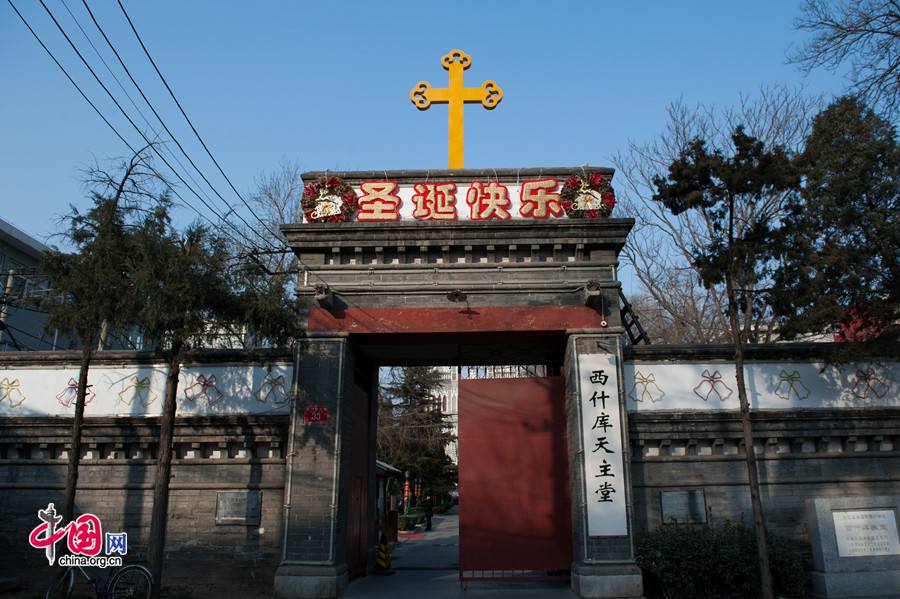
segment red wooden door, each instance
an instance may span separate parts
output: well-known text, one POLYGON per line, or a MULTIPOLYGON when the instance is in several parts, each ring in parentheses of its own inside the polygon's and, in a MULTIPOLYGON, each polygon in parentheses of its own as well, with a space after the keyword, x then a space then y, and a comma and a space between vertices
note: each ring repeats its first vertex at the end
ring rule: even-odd
POLYGON ((351 407, 351 447, 349 464, 349 493, 347 509, 347 563, 351 579, 365 574, 367 565, 367 550, 369 527, 367 508, 369 448, 368 438, 369 420, 369 402, 367 393, 358 386, 354 386, 351 407))
POLYGON ((527 570, 536 571, 567 570, 571 567, 571 519, 563 380, 559 377, 540 378, 464 380, 459 381, 460 572, 478 570, 527 570))

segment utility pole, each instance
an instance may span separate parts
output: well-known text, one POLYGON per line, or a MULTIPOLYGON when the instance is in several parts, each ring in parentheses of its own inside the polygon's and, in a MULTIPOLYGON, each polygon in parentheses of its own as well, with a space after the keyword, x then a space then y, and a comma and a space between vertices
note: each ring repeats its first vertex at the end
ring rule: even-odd
MULTIPOLYGON (((15 275, 15 270, 11 268, 8 272, 3 301, 0 305, 0 324, 6 324, 9 303, 12 293, 15 275)), ((0 326, 0 348, 4 344, 3 337, 3 333, 7 328, 4 326, 0 326)), ((12 339, 11 334, 10 337, 12 339)))

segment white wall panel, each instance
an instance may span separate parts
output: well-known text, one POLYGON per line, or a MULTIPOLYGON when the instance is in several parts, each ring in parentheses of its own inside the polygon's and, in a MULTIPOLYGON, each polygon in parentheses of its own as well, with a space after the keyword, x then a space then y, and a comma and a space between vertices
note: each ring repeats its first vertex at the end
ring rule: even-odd
MULTIPOLYGON (((892 362, 849 364, 830 364, 806 362, 754 362, 745 364, 745 377, 751 409, 779 410, 816 408, 900 407, 900 363, 892 362)), ((628 409, 637 412, 671 410, 739 410, 739 403, 733 362, 644 362, 637 360, 624 363, 625 387, 628 409)))
MULTIPOLYGON (((289 413, 288 399, 292 381, 292 363, 282 362, 269 365, 242 364, 191 365, 181 370, 177 397, 178 415, 289 413)), ((134 366, 94 366, 89 371, 89 389, 85 411, 85 416, 157 416, 161 414, 167 368, 159 363, 134 366)), ((0 368, 0 415, 19 416, 65 416, 74 413, 75 389, 78 377, 78 365, 69 366, 0 368)))

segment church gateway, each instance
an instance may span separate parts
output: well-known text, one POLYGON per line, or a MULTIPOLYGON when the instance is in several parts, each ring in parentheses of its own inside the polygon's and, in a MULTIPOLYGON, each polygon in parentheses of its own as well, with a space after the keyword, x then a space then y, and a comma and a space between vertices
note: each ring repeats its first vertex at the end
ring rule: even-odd
MULTIPOLYGON (((662 526, 752 521, 732 350, 726 346, 668 346, 647 344, 623 301, 617 267, 634 221, 613 215, 612 169, 598 167, 467 169, 462 168, 462 104, 475 101, 490 109, 503 97, 496 83, 465 89, 461 76, 472 58, 451 52, 444 60, 451 77, 448 89, 417 84, 410 97, 422 110, 435 101, 450 104, 450 169, 305 173, 304 222, 284 224, 281 230, 298 261, 303 328, 290 351, 200 351, 181 372, 167 551, 172 559, 193 555, 266 564, 276 598, 336 597, 375 567, 377 492, 375 438, 380 367, 391 366, 539 365, 542 376, 459 380, 459 576, 463 582, 507 571, 567 578, 579 597, 640 597, 645 592, 634 549, 638 536, 662 526)), ((863 551, 846 533, 854 515, 874 510, 895 524, 900 483, 900 368, 895 357, 850 364, 830 361, 831 344, 782 344, 749 346, 746 369, 763 506, 769 530, 785 535, 810 554, 822 596, 842 596, 833 584, 853 584, 853 569, 836 572, 835 565, 863 551)), ((138 352, 98 352, 91 370, 78 510, 100 514, 109 530, 126 530, 135 554, 146 544, 165 367, 156 357, 138 352)), ((62 498, 77 354, 65 352, 7 352, 0 355, 0 523, 5 556, 39 564, 44 557, 26 543, 38 509, 62 498)), ((883 559, 895 561, 896 523, 883 559)))
MULTIPOLYGON (((374 438, 379 367, 390 365, 544 365, 542 377, 459 381, 460 565, 462 577, 493 571, 555 572, 568 576, 575 594, 586 597, 640 597, 642 576, 634 560, 635 537, 671 522, 752 521, 730 348, 715 346, 661 346, 633 343, 623 316, 616 266, 633 222, 619 218, 569 218, 563 197, 567 185, 578 192, 580 205, 601 210, 609 168, 579 167, 470 170, 306 173, 324 217, 318 221, 285 225, 282 230, 301 264, 297 284, 304 301, 304 332, 290 352, 206 352, 184 367, 176 433, 169 550, 173 553, 250 557, 272 563, 277 597, 334 597, 374 566, 376 495, 374 438), (354 190, 352 217, 341 217, 344 200, 330 191, 344 185, 354 190)), ((807 512, 811 501, 832 498, 898 495, 898 368, 895 358, 864 364, 830 363, 829 344, 771 344, 749 348, 747 370, 764 508, 769 528, 813 550, 807 512)), ((128 352, 99 352, 93 370, 78 507, 101 515, 110 530, 128 530, 135 552, 146 541, 155 433, 166 372, 152 356, 128 352)), ((1 357, 0 438, 6 554, 39 559, 20 532, 33 526, 36 510, 63 493, 71 379, 77 372, 77 356, 66 352, 6 352, 1 357)))

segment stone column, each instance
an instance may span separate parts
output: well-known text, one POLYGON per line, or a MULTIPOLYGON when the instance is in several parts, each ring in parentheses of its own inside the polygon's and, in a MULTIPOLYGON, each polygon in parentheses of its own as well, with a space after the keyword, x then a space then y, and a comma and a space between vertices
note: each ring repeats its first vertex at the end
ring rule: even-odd
POLYGON ((566 379, 566 402, 572 509, 573 558, 571 581, 573 591, 581 598, 637 598, 642 596, 642 579, 640 570, 634 563, 632 513, 632 491, 630 477, 630 454, 625 397, 623 386, 620 335, 573 334, 568 337, 563 372, 566 379), (606 413, 618 412, 618 417, 599 426, 597 419, 602 401, 590 402, 595 391, 608 394, 606 413), (614 515, 598 518, 596 509, 614 512, 623 506, 614 502, 624 502, 624 515, 620 518, 614 515), (619 487, 614 491, 607 491, 605 496, 613 502, 598 503, 604 496, 603 485, 610 481, 619 487), (598 366, 604 370, 602 374, 591 374, 598 371, 598 366), (590 430, 596 421, 598 425, 597 430, 590 430), (590 471, 585 475, 586 460, 590 471), (604 387, 600 381, 608 381, 604 387))
POLYGON ((352 355, 347 336, 305 338, 298 342, 296 352, 294 394, 285 481, 284 533, 281 564, 275 574, 275 596, 279 599, 335 598, 344 590, 349 581, 346 560, 346 532, 348 484, 345 467, 349 457, 351 413, 349 406, 352 397, 353 379, 352 355), (327 409, 327 420, 306 424, 304 415, 309 407, 327 409))

